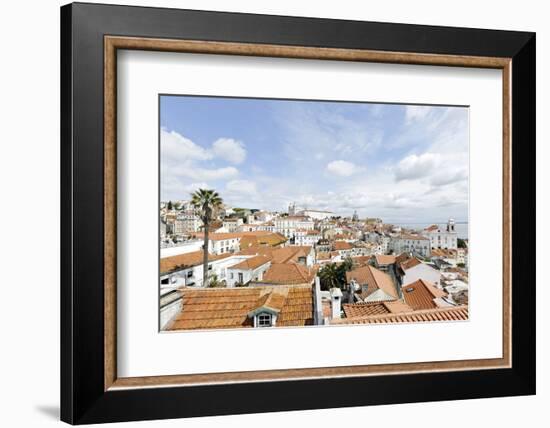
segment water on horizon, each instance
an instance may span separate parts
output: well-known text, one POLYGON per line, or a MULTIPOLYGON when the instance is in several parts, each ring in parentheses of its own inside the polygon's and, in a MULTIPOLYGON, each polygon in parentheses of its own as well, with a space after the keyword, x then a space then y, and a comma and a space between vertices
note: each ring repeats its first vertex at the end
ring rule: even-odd
MULTIPOLYGON (((399 226, 403 228, 412 229, 416 230, 420 232, 427 227, 433 224, 437 224, 441 229, 446 230, 446 223, 401 223, 399 224, 395 224, 395 226, 399 226)), ((457 233, 459 238, 464 239, 468 239, 469 228, 468 227, 468 223, 455 223, 455 229, 457 233)))

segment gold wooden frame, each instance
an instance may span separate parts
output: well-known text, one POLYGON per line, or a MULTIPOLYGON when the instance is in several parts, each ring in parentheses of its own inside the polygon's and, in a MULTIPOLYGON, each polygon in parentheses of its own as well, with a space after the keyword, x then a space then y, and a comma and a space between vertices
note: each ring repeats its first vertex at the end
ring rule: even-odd
POLYGON ((511 341, 512 337, 511 300, 511 185, 512 181, 511 152, 511 58, 446 55, 309 47, 201 41, 105 36, 104 41, 104 265, 104 387, 105 391, 112 389, 228 383, 317 378, 352 377, 375 375, 507 368, 511 367, 511 341), (469 67, 502 69, 503 86, 503 206, 503 358, 395 364, 371 365, 217 373, 120 378, 116 374, 116 152, 116 53, 118 49, 252 56, 368 62, 469 67))

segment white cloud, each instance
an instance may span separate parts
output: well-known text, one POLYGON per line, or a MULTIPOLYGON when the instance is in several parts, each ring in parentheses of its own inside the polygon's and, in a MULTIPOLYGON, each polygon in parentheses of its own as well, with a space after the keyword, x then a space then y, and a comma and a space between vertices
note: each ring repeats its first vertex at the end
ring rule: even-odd
POLYGON ((395 169, 395 177, 397 181, 419 179, 430 175, 439 164, 440 156, 434 153, 425 153, 418 156, 414 154, 406 157, 400 161, 395 169))
POLYGON ((208 160, 212 158, 212 154, 189 139, 174 131, 168 131, 164 129, 161 129, 161 155, 164 160, 175 162, 181 162, 191 160, 208 160))
POLYGON ((231 192, 243 194, 255 194, 257 191, 256 185, 253 181, 245 180, 231 180, 226 185, 226 189, 231 192))
POLYGON ((246 156, 246 150, 244 144, 240 141, 235 140, 230 138, 220 138, 214 142, 212 146, 212 153, 217 157, 225 160, 232 163, 236 164, 240 164, 245 160, 246 156))
POLYGON ((466 180, 468 179, 468 173, 467 169, 462 169, 454 170, 450 169, 436 175, 431 178, 430 183, 433 186, 443 186, 454 183, 466 180))
POLYGON ((327 164, 326 168, 330 173, 344 177, 348 177, 362 170, 356 165, 354 163, 342 160, 336 160, 327 164))

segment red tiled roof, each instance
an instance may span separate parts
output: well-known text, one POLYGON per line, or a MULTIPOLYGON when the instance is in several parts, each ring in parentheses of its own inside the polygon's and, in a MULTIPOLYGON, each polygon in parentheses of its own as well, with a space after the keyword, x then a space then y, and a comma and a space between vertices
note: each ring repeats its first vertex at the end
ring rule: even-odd
POLYGON ((182 309, 168 328, 169 330, 200 329, 249 328, 253 326, 253 319, 248 316, 250 312, 267 305, 278 312, 276 326, 301 326, 313 324, 313 296, 311 286, 297 286, 287 287, 277 286, 275 287, 258 287, 211 289, 196 289, 182 288, 182 309))
POLYGON ((228 267, 228 269, 233 269, 250 270, 255 269, 261 266, 270 262, 270 258, 263 255, 259 255, 247 259, 235 265, 228 267))
POLYGON ((343 241, 335 241, 333 245, 333 248, 335 251, 352 249, 353 247, 350 243, 343 241))
POLYGON ((421 235, 416 235, 404 233, 399 236, 399 238, 409 240, 428 240, 430 239, 421 235))
POLYGON ((421 261, 416 258, 411 258, 399 264, 401 268, 404 272, 405 271, 414 267, 422 263, 421 261))
POLYGON ((434 257, 451 257, 451 258, 456 256, 456 250, 450 249, 443 249, 435 248, 431 250, 431 256, 434 257))
POLYGON ((297 263, 272 263, 269 269, 264 273, 261 283, 264 284, 311 284, 316 274, 316 270, 297 263))
POLYGON ((380 265, 386 265, 395 263, 396 256, 392 255, 375 255, 375 259, 377 264, 380 265))
POLYGON ((362 317, 382 314, 406 312, 411 312, 413 309, 406 304, 400 301, 389 301, 387 302, 365 303, 344 304, 343 307, 344 312, 347 318, 362 317))
POLYGON ((384 314, 350 318, 333 319, 330 324, 369 324, 392 323, 424 322, 443 321, 461 321, 468 320, 468 306, 462 304, 462 306, 438 308, 432 309, 407 312, 384 314))
POLYGON ((434 285, 429 282, 422 279, 420 279, 412 283, 406 285, 402 287, 403 296, 407 304, 415 310, 429 309, 436 308, 437 306, 433 299, 444 297, 448 294, 442 290, 437 289, 434 285))
POLYGON ((241 237, 240 246, 243 249, 253 246, 263 245, 267 245, 275 247, 287 241, 287 238, 282 235, 278 233, 268 232, 267 234, 253 235, 248 235, 241 237))
POLYGON ((358 266, 363 266, 369 264, 369 263, 372 258, 372 256, 352 256, 351 258, 355 265, 356 264, 358 266))
MULTIPOLYGON (((200 266, 203 262, 203 250, 162 258, 160 260, 160 271, 161 275, 195 266, 200 266)), ((231 254, 226 253, 218 255, 208 254, 208 260, 209 262, 229 257, 231 254)))
POLYGON ((366 293, 361 290, 361 295, 364 299, 379 289, 383 291, 388 295, 396 299, 398 298, 397 291, 391 278, 388 274, 379 270, 372 266, 368 265, 363 267, 362 267, 346 272, 346 279, 349 284, 353 279, 360 285, 368 284, 368 289, 366 293))

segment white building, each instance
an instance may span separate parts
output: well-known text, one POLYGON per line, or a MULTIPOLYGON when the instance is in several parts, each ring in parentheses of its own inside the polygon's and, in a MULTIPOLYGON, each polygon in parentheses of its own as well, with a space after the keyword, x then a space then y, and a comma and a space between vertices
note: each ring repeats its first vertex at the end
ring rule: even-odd
POLYGON ((268 270, 271 265, 271 260, 267 257, 263 255, 256 255, 244 260, 237 264, 230 266, 226 269, 226 274, 225 278, 227 287, 234 287, 239 284, 243 285, 248 283, 251 281, 262 281, 264 273, 268 270))
POLYGON ((225 218, 223 221, 223 228, 226 232, 231 233, 241 231, 241 227, 243 224, 243 219, 241 218, 225 218))
POLYGON ((275 226, 274 231, 281 234, 287 238, 291 238, 295 236, 296 229, 314 230, 314 222, 307 217, 301 216, 288 216, 286 217, 278 217, 273 220, 275 226))
MULTIPOLYGON (((214 276, 228 287, 233 287, 239 283, 244 284, 252 280, 262 280, 264 272, 269 269, 271 262, 267 256, 243 255, 217 255, 209 254, 208 275, 209 279, 214 276)), ((203 280, 203 251, 196 252, 161 258, 160 269, 161 296, 181 287, 204 287, 203 280)))
POLYGON ((455 222, 453 218, 449 219, 445 229, 440 228, 438 225, 432 225, 427 228, 423 231, 423 234, 430 239, 431 248, 446 249, 457 249, 457 245, 458 235, 455 229, 455 222))
POLYGON ((254 216, 258 222, 263 223, 269 222, 273 219, 273 215, 271 212, 265 211, 259 211, 255 213, 254 212, 254 216))
POLYGON ((322 210, 309 209, 305 208, 303 209, 297 208, 295 203, 289 204, 288 213, 289 216, 302 216, 309 217, 315 220, 322 220, 327 219, 334 216, 333 212, 322 210))
POLYGON ((178 215, 174 223, 174 234, 178 235, 182 235, 197 232, 199 231, 203 224, 200 218, 195 214, 191 212, 187 212, 178 215))
POLYGON ((391 238, 389 248, 394 251, 395 254, 407 253, 411 253, 414 255, 419 255, 423 257, 430 257, 431 253, 431 248, 430 239, 421 235, 401 234, 391 238))
POLYGON ((214 233, 209 235, 209 252, 216 255, 223 254, 239 252, 240 250, 240 237, 230 233, 214 233))
POLYGON ((202 250, 202 248, 204 243, 202 239, 194 239, 192 240, 184 241, 169 247, 161 248, 161 258, 171 257, 172 256, 194 252, 202 250))
POLYGON ((312 246, 316 245, 318 241, 322 238, 321 232, 317 230, 296 229, 294 237, 295 237, 294 245, 305 246, 312 246))
POLYGON ((416 259, 411 259, 400 265, 402 270, 401 283, 405 285, 410 284, 420 279, 428 281, 437 287, 441 287, 442 276, 440 271, 425 263, 423 263, 416 259))
POLYGON ((390 247, 391 237, 386 235, 381 235, 379 241, 379 243, 382 254, 387 254, 389 251, 390 247))
POLYGON ((334 213, 329 211, 317 210, 305 209, 300 211, 296 214, 309 217, 315 220, 320 220, 327 219, 334 216, 334 213))
POLYGON ((160 221, 160 239, 163 240, 166 238, 167 232, 167 227, 166 223, 162 218, 160 221))
POLYGON ((468 264, 468 249, 466 248, 457 248, 457 264, 464 264, 466 267, 468 264))

